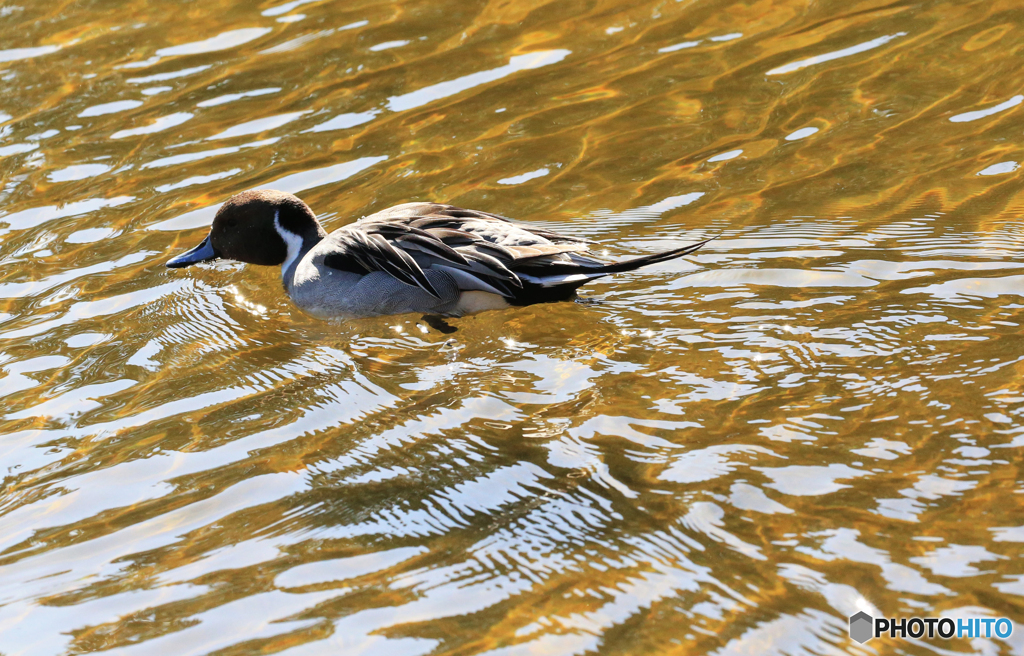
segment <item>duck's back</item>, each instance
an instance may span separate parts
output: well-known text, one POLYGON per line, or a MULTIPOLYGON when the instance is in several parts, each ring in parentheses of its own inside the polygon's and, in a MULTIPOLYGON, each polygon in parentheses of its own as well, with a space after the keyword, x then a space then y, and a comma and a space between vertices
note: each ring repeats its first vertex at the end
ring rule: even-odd
POLYGON ((562 254, 587 251, 587 242, 486 212, 433 203, 410 203, 391 208, 362 219, 331 234, 330 238, 344 257, 358 259, 376 255, 384 258, 381 264, 401 266, 407 254, 423 268, 453 267, 461 271, 468 270, 498 280, 503 280, 518 288, 520 282, 509 272, 527 268, 535 268, 554 261, 571 261, 562 254))
POLYGON ((386 224, 409 227, 424 230, 440 240, 453 243, 458 247, 473 246, 471 242, 463 243, 468 237, 507 248, 511 252, 503 255, 517 259, 536 257, 540 255, 587 250, 587 240, 567 236, 487 212, 434 203, 415 202, 395 206, 361 219, 351 226, 370 230, 374 225, 386 224), (455 235, 451 231, 462 232, 466 235, 455 235))

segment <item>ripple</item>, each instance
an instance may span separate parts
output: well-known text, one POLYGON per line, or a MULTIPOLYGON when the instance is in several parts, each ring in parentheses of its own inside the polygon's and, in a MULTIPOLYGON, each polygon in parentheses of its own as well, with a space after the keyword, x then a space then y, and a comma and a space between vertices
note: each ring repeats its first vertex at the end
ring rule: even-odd
POLYGON ((22 419, 31 417, 54 418, 68 417, 82 413, 102 405, 97 399, 113 395, 136 385, 137 381, 125 379, 110 382, 84 386, 21 411, 7 414, 4 419, 11 420, 22 419))
POLYGON ((280 93, 281 87, 268 87, 244 92, 227 94, 197 103, 196 107, 211 107, 237 101, 244 98, 257 97, 269 94, 280 93))
POLYGON ((868 475, 870 473, 843 465, 833 463, 825 467, 819 466, 790 466, 778 468, 753 468, 773 480, 765 486, 775 489, 784 494, 798 496, 816 496, 833 493, 850 486, 836 482, 840 480, 849 480, 868 475))
POLYGON ((255 148, 274 144, 279 140, 275 138, 272 138, 235 146, 192 153, 170 156, 151 161, 142 165, 142 169, 151 168, 158 168, 186 163, 226 154, 231 154, 236 153, 245 148, 255 148))
POLYGON ((7 157, 18 154, 35 151, 39 148, 38 144, 23 144, 13 144, 8 146, 0 147, 0 157, 7 157))
POLYGON ((192 118, 193 114, 186 112, 180 112, 156 119, 148 125, 136 128, 118 131, 111 135, 111 139, 120 139, 128 137, 156 133, 183 124, 192 118))
POLYGON ((952 117, 948 120, 955 123, 969 122, 985 118, 1015 107, 1024 102, 1024 95, 1017 95, 1004 102, 984 110, 980 110, 959 114, 952 117))
POLYGON ((231 49, 259 38, 272 32, 272 28, 243 28, 224 32, 208 39, 165 48, 156 51, 156 57, 168 57, 209 53, 231 49))
POLYGON ((335 584, 352 578, 356 578, 394 567, 417 556, 429 552, 423 547, 405 547, 386 551, 339 559, 335 559, 306 564, 285 571, 276 578, 275 584, 287 588, 294 588, 331 583, 335 584))
POLYGON ((127 82, 134 84, 149 84, 155 82, 161 82, 189 76, 210 69, 213 65, 203 65, 194 67, 183 69, 141 77, 132 78, 128 78, 127 82))
POLYGON ((916 287, 902 290, 902 294, 929 294, 947 300, 960 300, 971 297, 982 297, 991 298, 1006 295, 1024 296, 1024 276, 1009 276, 997 278, 965 278, 938 283, 922 287, 916 287))
POLYGON ((62 46, 54 45, 45 46, 0 50, 0 62, 17 61, 39 57, 59 51, 62 46))
POLYGON ((143 105, 143 101, 131 100, 123 100, 92 106, 87 108, 78 114, 78 117, 91 117, 105 115, 125 111, 139 107, 143 105))
POLYGON ((521 71, 535 69, 558 63, 572 53, 568 50, 557 49, 553 50, 545 50, 512 57, 507 65, 493 69, 482 71, 430 86, 398 96, 388 97, 387 106, 391 111, 402 111, 419 107, 427 104, 500 79, 521 71))
POLYGON ((309 112, 301 111, 266 117, 245 122, 234 126, 228 129, 207 138, 207 140, 213 140, 226 139, 261 133, 280 127, 289 123, 309 112))
POLYGON ((791 63, 768 71, 766 75, 782 75, 794 72, 801 69, 868 51, 879 47, 908 34, 907 32, 899 32, 884 36, 846 48, 800 60, 791 63))
POLYGON ((155 188, 158 192, 164 193, 185 187, 204 184, 236 175, 243 171, 237 168, 209 175, 191 177, 172 184, 162 185, 155 188))
POLYGON ((293 1, 272 7, 261 12, 261 15, 271 17, 287 13, 303 5, 320 1, 318 0, 291 0, 293 1))
POLYGON ((304 133, 311 133, 346 129, 367 123, 373 120, 379 113, 377 110, 359 113, 347 113, 338 115, 324 122, 304 131, 304 133))
POLYGON ((734 159, 742 154, 744 150, 738 149, 721 153, 712 157, 707 160, 709 162, 716 162, 725 161, 729 160, 734 159))
MULTIPOLYGON (((110 238, 117 234, 117 231, 109 228, 92 228, 74 232, 65 238, 65 243, 72 243, 76 244, 85 243, 93 243, 110 238)), ((125 260, 126 264, 129 260, 125 260)), ((131 260, 133 262, 138 260, 131 260)))
POLYGON ((70 324, 81 320, 114 314, 152 302, 183 287, 182 283, 170 283, 137 292, 132 292, 92 301, 84 301, 73 304, 61 318, 49 319, 35 323, 20 329, 0 332, 0 339, 15 339, 44 333, 58 327, 70 324))
POLYGON ((785 141, 793 141, 803 139, 816 133, 820 130, 815 127, 804 127, 791 133, 785 137, 785 141))
POLYGON ((703 42, 700 41, 688 41, 664 47, 658 50, 659 53, 669 53, 698 46, 703 42))
POLYGON ((108 341, 112 335, 101 333, 81 333, 68 338, 65 342, 70 348, 83 348, 96 345, 108 341))
POLYGON ((516 176, 505 178, 498 180, 498 184, 509 185, 518 185, 537 178, 543 177, 549 174, 549 168, 542 168, 516 176))
POLYGON ((761 447, 741 445, 719 445, 700 450, 691 451, 673 459, 670 465, 659 477, 663 480, 679 483, 692 483, 709 481, 736 470, 736 463, 729 459, 729 454, 758 454, 775 455, 770 451, 761 447))
POLYGON ((380 43, 370 47, 369 50, 375 52, 402 47, 409 44, 410 40, 396 40, 394 41, 389 41, 380 43))
POLYGON ((102 164, 82 164, 51 172, 48 176, 49 180, 53 182, 61 182, 81 180, 99 176, 110 171, 112 167, 102 164))
POLYGON ((7 223, 7 230, 23 230, 61 218, 88 214, 105 208, 116 207, 136 200, 128 195, 108 199, 96 198, 73 202, 63 205, 39 207, 23 210, 8 214, 0 215, 0 222, 7 223))
POLYGON ((1006 161, 992 165, 980 171, 977 175, 982 176, 987 176, 1004 174, 1013 172, 1019 168, 1019 164, 1014 161, 1006 161))
POLYGON ((2 379, 3 383, 0 389, 4 397, 42 384, 34 378, 24 375, 49 370, 67 365, 71 360, 63 356, 51 355, 31 358, 27 360, 8 362, 2 365, 7 375, 2 379))

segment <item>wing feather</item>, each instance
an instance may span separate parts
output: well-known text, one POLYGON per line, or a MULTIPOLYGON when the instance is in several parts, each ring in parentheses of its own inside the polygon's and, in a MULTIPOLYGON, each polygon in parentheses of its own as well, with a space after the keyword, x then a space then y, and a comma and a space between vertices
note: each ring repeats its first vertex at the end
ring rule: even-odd
POLYGON ((371 215, 331 234, 324 264, 334 269, 365 273, 384 271, 404 283, 418 287, 435 298, 442 298, 424 272, 433 269, 447 272, 462 291, 476 290, 499 294, 515 302, 525 303, 564 298, 586 281, 612 273, 630 270, 683 255, 699 248, 704 243, 608 265, 578 253, 587 251, 588 240, 568 236, 513 221, 500 215, 432 203, 408 203, 371 215))

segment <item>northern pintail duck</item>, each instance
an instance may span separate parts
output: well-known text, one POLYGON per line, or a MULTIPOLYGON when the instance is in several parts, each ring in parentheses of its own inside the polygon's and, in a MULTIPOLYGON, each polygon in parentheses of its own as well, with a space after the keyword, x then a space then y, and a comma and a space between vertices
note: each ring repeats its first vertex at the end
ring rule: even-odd
POLYGON ((351 318, 414 312, 442 316, 460 316, 478 311, 570 299, 581 285, 609 274, 631 270, 690 254, 708 242, 702 241, 684 247, 609 264, 585 256, 588 240, 566 236, 485 212, 426 202, 403 204, 381 211, 327 234, 309 207, 294 195, 274 190, 251 190, 233 196, 218 210, 207 238, 196 247, 169 260, 166 265, 175 268, 220 258, 261 265, 281 265, 284 290, 299 308, 315 316, 351 318))

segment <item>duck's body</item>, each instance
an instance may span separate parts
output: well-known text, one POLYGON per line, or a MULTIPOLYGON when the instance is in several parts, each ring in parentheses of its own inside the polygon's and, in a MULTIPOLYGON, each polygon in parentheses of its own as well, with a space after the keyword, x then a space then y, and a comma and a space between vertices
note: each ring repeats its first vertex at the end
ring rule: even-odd
POLYGON ((207 239, 196 248, 167 262, 168 267, 179 267, 221 257, 257 264, 281 265, 284 289, 299 308, 318 317, 352 318, 413 312, 444 316, 459 316, 485 310, 573 298, 578 287, 596 278, 687 255, 707 242, 609 265, 583 255, 588 242, 512 221, 501 216, 434 203, 410 203, 393 207, 326 234, 309 208, 294 195, 268 190, 256 190, 235 195, 219 210, 207 239))

